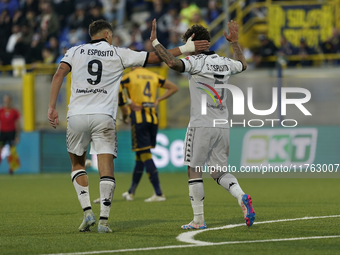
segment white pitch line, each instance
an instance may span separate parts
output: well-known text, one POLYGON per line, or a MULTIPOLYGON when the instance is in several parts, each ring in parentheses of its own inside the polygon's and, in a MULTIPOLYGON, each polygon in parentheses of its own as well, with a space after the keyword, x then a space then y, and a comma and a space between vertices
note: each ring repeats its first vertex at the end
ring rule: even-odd
MULTIPOLYGON (((195 241, 194 236, 198 234, 206 231, 217 230, 228 229, 247 225, 244 223, 240 224, 233 224, 220 227, 203 229, 201 230, 191 231, 185 232, 177 236, 176 240, 183 242, 199 245, 208 245, 212 244, 211 242, 207 242, 196 240, 195 241)), ((305 217, 301 218, 285 219, 266 221, 260 222, 254 222, 254 226, 256 224, 265 224, 270 223, 285 222, 292 221, 305 220, 318 219, 329 218, 340 217, 340 215, 331 215, 329 216, 325 216, 305 217)), ((215 244, 217 243, 212 243, 215 244)))
MULTIPOLYGON (((187 242, 192 242, 191 244, 181 245, 174 245, 154 247, 136 248, 124 249, 114 250, 92 251, 84 252, 64 253, 42 254, 45 255, 81 255, 100 254, 111 253, 126 252, 143 251, 156 250, 169 249, 184 248, 206 246, 224 245, 231 244, 256 243, 272 242, 291 241, 306 240, 317 239, 340 238, 340 235, 324 236, 301 237, 291 238, 273 239, 259 240, 237 241, 230 241, 214 243, 210 242, 205 242, 192 239, 195 235, 205 231, 235 228, 236 227, 243 226, 246 224, 231 224, 226 226, 207 229, 199 230, 195 230, 187 232, 180 234, 177 238, 178 241, 187 242)), ((259 224, 272 223, 292 221, 303 220, 318 219, 329 218, 340 217, 340 215, 333 215, 329 216, 305 217, 301 218, 287 219, 275 220, 259 222, 255 222, 254 224, 259 224)))

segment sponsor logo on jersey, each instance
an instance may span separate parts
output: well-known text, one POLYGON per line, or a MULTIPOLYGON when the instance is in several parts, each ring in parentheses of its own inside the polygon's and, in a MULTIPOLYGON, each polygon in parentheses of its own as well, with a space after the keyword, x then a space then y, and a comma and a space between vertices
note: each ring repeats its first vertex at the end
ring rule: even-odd
POLYGON ((76 89, 76 93, 81 93, 85 94, 94 93, 92 94, 102 93, 107 94, 107 90, 103 89, 91 89, 85 88, 87 89, 76 89))

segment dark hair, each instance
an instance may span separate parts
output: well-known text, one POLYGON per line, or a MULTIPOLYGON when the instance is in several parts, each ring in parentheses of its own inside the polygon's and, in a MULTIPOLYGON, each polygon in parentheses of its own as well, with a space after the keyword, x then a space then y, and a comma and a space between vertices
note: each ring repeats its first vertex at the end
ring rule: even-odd
POLYGON ((113 29, 110 23, 106 21, 101 19, 102 20, 97 20, 92 22, 89 26, 89 35, 92 37, 103 30, 107 29, 111 31, 113 34, 113 29))
POLYGON ((183 41, 185 42, 193 35, 191 34, 195 34, 193 41, 200 40, 206 40, 210 42, 211 39, 209 31, 206 28, 199 24, 196 24, 194 25, 186 31, 186 32, 182 37, 183 41))

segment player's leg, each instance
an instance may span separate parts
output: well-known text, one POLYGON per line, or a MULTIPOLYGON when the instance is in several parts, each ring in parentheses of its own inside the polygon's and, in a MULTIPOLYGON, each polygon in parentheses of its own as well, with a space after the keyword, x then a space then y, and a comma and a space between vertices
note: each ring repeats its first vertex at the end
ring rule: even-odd
POLYGON ((211 132, 219 135, 216 137, 212 152, 209 159, 209 165, 214 166, 216 171, 211 172, 211 177, 220 185, 227 190, 230 194, 236 198, 242 210, 247 226, 251 226, 255 219, 255 214, 254 210, 252 206, 252 201, 249 195, 244 193, 237 180, 235 176, 230 173, 222 170, 227 168, 228 159, 229 153, 229 129, 222 129, 212 128, 211 132), (222 167, 225 166, 225 168, 222 167))
POLYGON ((82 156, 78 156, 74 154, 70 153, 69 154, 71 160, 72 166, 71 178, 79 200, 81 206, 84 212, 84 217, 83 221, 79 227, 79 231, 83 232, 90 231, 90 226, 92 226, 96 223, 96 219, 92 211, 89 192, 89 184, 87 174, 85 170, 85 165, 86 151, 82 156))
POLYGON ((4 132, 0 132, 0 165, 2 161, 2 150, 6 143, 6 138, 4 134, 4 132))
POLYGON ((132 176, 132 182, 130 187, 128 191, 122 194, 123 198, 124 198, 128 201, 132 201, 136 190, 139 183, 143 174, 144 167, 144 163, 141 160, 139 151, 137 151, 135 157, 135 165, 134 170, 132 176))
POLYGON ((161 189, 160 184, 158 173, 158 171, 152 158, 152 155, 150 149, 142 151, 140 157, 146 169, 147 174, 150 182, 152 185, 154 189, 154 195, 147 199, 145 199, 145 202, 152 202, 165 201, 166 199, 161 189))
POLYGON ((73 116, 68 118, 67 131, 67 150, 68 150, 72 166, 71 179, 75 189, 81 206, 84 212, 84 217, 83 221, 79 227, 79 231, 83 232, 90 230, 90 226, 92 226, 96 223, 96 219, 92 211, 89 192, 89 184, 87 174, 85 170, 85 166, 86 152, 90 139, 90 134, 87 126, 86 115, 82 116, 73 116))
POLYGON ((140 123, 137 123, 136 117, 134 111, 132 111, 130 116, 131 120, 131 131, 132 151, 136 152, 135 161, 135 165, 134 170, 132 176, 132 182, 130 187, 128 191, 124 192, 121 196, 128 201, 132 201, 137 187, 140 181, 143 174, 144 167, 144 163, 141 161, 140 156, 140 152, 143 148, 146 141, 144 137, 147 136, 146 128, 146 124, 144 122, 140 123))
MULTIPOLYGON (((152 155, 150 149, 142 151, 141 152, 141 161, 143 162, 146 169, 147 174, 152 185, 154 189, 154 195, 144 201, 146 202, 150 202, 165 201, 166 199, 161 189, 157 168, 152 158, 152 155)), ((158 128, 158 124, 151 123, 147 123, 147 130, 148 136, 144 137, 149 139, 148 140, 148 147, 151 148, 155 148, 156 144, 156 139, 158 128)))
POLYGON ((9 149, 10 154, 8 155, 7 159, 9 167, 9 173, 12 174, 20 167, 20 162, 18 154, 15 147, 16 143, 16 131, 11 131, 13 132, 6 132, 6 134, 7 138, 6 143, 8 143, 10 148, 9 149))
POLYGON ((207 228, 204 219, 204 206, 203 204, 205 196, 202 175, 201 168, 196 168, 196 166, 204 166, 209 149, 209 138, 200 134, 202 130, 199 128, 188 128, 185 139, 184 148, 184 161, 185 165, 188 165, 187 171, 189 179, 188 181, 189 195, 193 211, 194 217, 192 221, 188 224, 180 226, 183 229, 202 229, 207 228), (202 143, 199 141, 202 140, 202 143))
POLYGON ((115 188, 114 165, 113 161, 114 157, 112 154, 98 154, 98 167, 100 178, 100 216, 98 226, 98 232, 103 233, 112 232, 108 225, 108 221, 112 203, 112 200, 115 188))
POLYGON ((100 218, 98 224, 98 233, 105 233, 112 232, 108 225, 108 221, 112 203, 112 200, 115 188, 114 167, 113 161, 117 154, 117 144, 116 129, 115 120, 111 117, 107 115, 91 115, 90 118, 91 140, 91 154, 97 154, 98 162, 98 167, 100 178, 100 218))

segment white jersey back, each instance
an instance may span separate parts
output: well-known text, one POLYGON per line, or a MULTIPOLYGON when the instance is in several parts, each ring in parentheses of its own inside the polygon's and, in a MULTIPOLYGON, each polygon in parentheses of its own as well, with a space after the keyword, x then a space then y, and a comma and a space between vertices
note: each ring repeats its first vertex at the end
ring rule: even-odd
MULTIPOLYGON (((227 98, 227 89, 215 88, 215 84, 227 84, 230 75, 236 74, 242 72, 243 68, 243 64, 239 61, 237 61, 217 55, 212 51, 206 52, 196 55, 189 56, 182 60, 184 64, 184 71, 189 73, 189 86, 191 101, 190 118, 189 127, 214 127, 214 119, 228 119, 228 110, 226 106, 227 98), (202 94, 206 101, 206 115, 202 115, 202 94)), ((229 128, 229 124, 223 125, 216 125, 216 127, 225 128, 229 128)))
POLYGON ((127 49, 114 47, 103 39, 92 41, 89 43, 70 48, 61 61, 69 65, 71 69, 71 97, 67 116, 82 114, 106 114, 111 116, 116 119, 118 104, 118 97, 120 82, 124 69, 133 66, 143 66, 146 64, 148 52, 137 52, 127 49))

